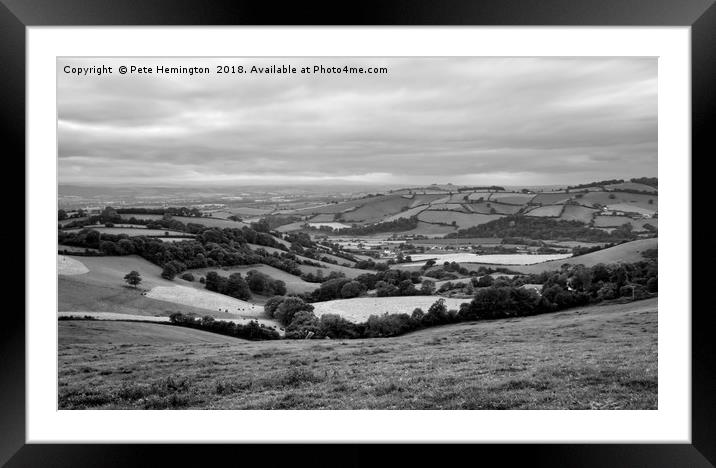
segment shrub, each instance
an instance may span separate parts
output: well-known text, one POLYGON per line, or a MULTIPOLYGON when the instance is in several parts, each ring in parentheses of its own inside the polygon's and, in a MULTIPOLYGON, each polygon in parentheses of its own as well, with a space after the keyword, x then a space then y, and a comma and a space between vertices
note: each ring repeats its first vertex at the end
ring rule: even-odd
POLYGON ((363 335, 360 326, 351 322, 336 314, 323 314, 320 319, 320 335, 335 339, 346 339, 359 338, 363 335))
POLYGON ((371 315, 365 325, 365 337, 387 337, 400 335, 416 329, 419 324, 414 321, 408 314, 386 314, 381 316, 371 315))
POLYGON ((185 273, 181 275, 181 278, 184 280, 192 282, 195 281, 195 277, 194 276, 192 273, 185 273))
POLYGON ((301 299, 297 297, 287 297, 280 303, 273 313, 273 317, 280 323, 285 326, 289 325, 292 321, 296 313, 300 311, 307 311, 311 312, 315 309, 312 305, 305 302, 301 299))
POLYGON ((264 310, 266 314, 269 318, 274 318, 275 311, 278 307, 286 298, 285 296, 276 296, 269 298, 266 302, 264 306, 264 310))
POLYGON ((342 298, 351 298, 358 297, 364 291, 364 287, 361 282, 355 281, 349 281, 343 285, 341 289, 340 294, 342 298))

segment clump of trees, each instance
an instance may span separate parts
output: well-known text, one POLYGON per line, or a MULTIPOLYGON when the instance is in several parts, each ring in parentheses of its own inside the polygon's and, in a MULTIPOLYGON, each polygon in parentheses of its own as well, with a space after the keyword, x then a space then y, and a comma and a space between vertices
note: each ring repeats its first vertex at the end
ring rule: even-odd
POLYGON ((215 271, 209 271, 205 277, 205 287, 207 290, 216 292, 242 300, 250 300, 252 297, 251 291, 248 284, 241 274, 242 273, 234 273, 228 276, 228 278, 220 275, 215 271))
POLYGON ((465 237, 522 237, 534 239, 566 239, 587 242, 617 242, 636 239, 637 236, 628 224, 615 229, 609 232, 599 229, 588 227, 578 221, 557 220, 544 217, 535 217, 511 215, 480 225, 460 230, 459 233, 451 233, 446 236, 451 238, 456 236, 465 237))
POLYGON ((196 237, 182 242, 167 243, 155 238, 142 236, 131 237, 125 234, 100 234, 98 231, 86 228, 78 232, 59 231, 58 236, 59 243, 72 246, 96 249, 106 255, 127 255, 136 254, 163 268, 162 276, 170 280, 188 269, 261 264, 269 265, 295 275, 301 275, 296 255, 285 251, 286 247, 269 234, 255 231, 247 227, 218 229, 200 226, 196 237), (253 251, 247 244, 256 244, 274 248, 282 251, 269 254, 266 250, 260 249, 253 251))
POLYGON ((338 229, 334 229, 333 232, 339 235, 369 235, 379 233, 409 231, 418 228, 418 221, 417 216, 412 216, 407 218, 399 218, 393 221, 389 221, 372 224, 338 229))
POLYGON ((176 312, 170 315, 170 323, 174 325, 198 329, 229 336, 257 341, 260 340, 276 340, 280 339, 280 334, 274 329, 268 327, 253 320, 245 324, 237 324, 233 322, 221 320, 217 320, 210 316, 205 316, 201 318, 176 312))
POLYGON ((629 264, 599 265, 589 268, 579 265, 565 265, 560 271, 543 273, 519 278, 494 278, 487 276, 472 279, 468 286, 474 288, 474 294, 471 300, 462 304, 459 310, 448 310, 443 298, 438 299, 426 312, 419 308, 410 313, 373 315, 364 323, 354 323, 332 314, 326 314, 318 318, 313 312, 315 307, 303 298, 280 296, 269 299, 265 306, 266 314, 286 326, 286 338, 360 338, 396 336, 423 328, 465 321, 531 316, 615 299, 635 300, 653 296, 658 292, 658 272, 655 260, 629 264), (543 284, 541 292, 522 287, 526 282, 543 284))
POLYGON ((277 295, 286 295, 286 283, 280 280, 276 280, 265 274, 256 270, 249 270, 246 275, 246 281, 251 291, 256 294, 272 296, 277 295))

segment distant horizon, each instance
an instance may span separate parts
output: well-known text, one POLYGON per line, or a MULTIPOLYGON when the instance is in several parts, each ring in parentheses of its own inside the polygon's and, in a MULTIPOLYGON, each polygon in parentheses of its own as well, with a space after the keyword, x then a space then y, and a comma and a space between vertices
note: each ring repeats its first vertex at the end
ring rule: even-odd
POLYGON ((239 190, 244 187, 253 189, 262 188, 280 188, 284 189, 295 188, 312 188, 316 189, 327 188, 355 188, 366 187, 394 189, 405 189, 421 187, 452 185, 458 187, 487 186, 497 186, 506 188, 572 186, 594 183, 604 180, 622 180, 626 182, 639 178, 658 178, 658 175, 643 174, 629 177, 621 176, 608 177, 600 179, 567 181, 559 183, 533 183, 513 184, 487 183, 463 183, 459 184, 448 181, 425 184, 421 183, 396 184, 351 182, 327 182, 322 184, 310 183, 294 183, 290 184, 280 183, 261 183, 249 184, 245 183, 213 185, 205 185, 200 182, 193 183, 160 185, 147 183, 121 184, 122 183, 110 184, 76 183, 59 183, 58 188, 76 187, 81 188, 131 189, 136 188, 146 189, 191 190, 202 190, 213 191, 230 189, 239 190))

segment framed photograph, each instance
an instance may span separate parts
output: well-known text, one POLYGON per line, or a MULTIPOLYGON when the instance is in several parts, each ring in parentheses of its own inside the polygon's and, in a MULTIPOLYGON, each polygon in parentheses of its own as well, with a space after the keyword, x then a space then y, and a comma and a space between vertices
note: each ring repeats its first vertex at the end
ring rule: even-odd
MULTIPOLYGON (((505 461, 593 466, 713 466, 716 459, 710 313, 692 301, 705 275, 692 274, 692 216, 703 198, 692 196, 692 154, 707 153, 713 102, 716 13, 711 1, 647 3, 643 2, 457 2, 447 5, 395 1, 357 6, 350 16, 295 6, 280 11, 246 2, 147 3, 3 0, 4 122, 16 152, 25 154, 25 314, 8 315, 3 331, 0 461, 10 466, 66 466, 143 464, 150 453, 187 463, 201 456, 187 444, 212 444, 232 458, 233 444, 295 444, 286 450, 311 460, 317 443, 329 443, 356 464, 367 461, 359 444, 373 443, 460 444, 504 457, 504 444, 519 444, 505 461)), ((414 445, 407 459, 425 460, 427 448, 414 445)))

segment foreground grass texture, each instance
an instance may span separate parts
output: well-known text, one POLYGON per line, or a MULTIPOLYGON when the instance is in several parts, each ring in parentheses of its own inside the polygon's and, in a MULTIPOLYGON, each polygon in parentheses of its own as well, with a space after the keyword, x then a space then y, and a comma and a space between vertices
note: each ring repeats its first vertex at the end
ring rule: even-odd
POLYGON ((66 409, 373 409, 657 409, 657 299, 649 299, 628 304, 596 306, 534 317, 469 323, 440 327, 389 339, 252 342, 235 339, 221 339, 193 342, 192 336, 157 338, 173 326, 154 324, 131 324, 150 329, 127 333, 126 323, 59 322, 59 408, 66 409))

